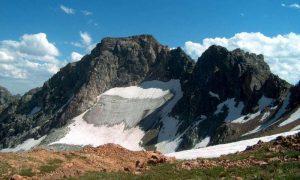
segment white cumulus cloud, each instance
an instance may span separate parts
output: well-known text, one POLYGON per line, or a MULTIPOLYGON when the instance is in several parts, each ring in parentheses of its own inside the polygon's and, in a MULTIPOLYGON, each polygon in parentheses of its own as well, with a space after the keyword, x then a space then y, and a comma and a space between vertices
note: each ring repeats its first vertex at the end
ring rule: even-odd
MULTIPOLYGON (((57 72, 65 63, 58 59, 59 51, 53 43, 49 42, 45 33, 40 33, 36 34, 26 34, 21 37, 18 41, 12 40, 4 40, 0 41, 0 76, 1 78, 0 85, 9 86, 16 86, 18 85, 11 82, 18 82, 27 80, 28 87, 31 88, 39 86, 53 74, 57 72)), ((22 93, 29 88, 21 90, 21 89, 13 93, 22 93)))
POLYGON ((9 61, 13 60, 13 57, 11 56, 6 52, 4 52, 0 51, 0 61, 9 61))
POLYGON ((75 14, 75 10, 69 7, 63 6, 65 5, 60 5, 60 8, 64 13, 69 14, 75 14))
POLYGON ((190 41, 186 42, 183 48, 192 58, 196 59, 210 46, 214 44, 223 46, 230 50, 233 50, 237 48, 240 48, 251 53, 262 54, 265 56, 265 61, 270 65, 271 71, 279 76, 284 79, 292 83, 297 83, 300 79, 300 34, 291 33, 283 35, 278 35, 273 37, 269 37, 259 32, 253 33, 242 32, 236 34, 232 37, 228 38, 222 37, 210 38, 206 38, 200 43, 190 41))
POLYGON ((71 55, 71 62, 75 62, 81 60, 81 58, 84 56, 81 54, 76 52, 72 52, 71 55))

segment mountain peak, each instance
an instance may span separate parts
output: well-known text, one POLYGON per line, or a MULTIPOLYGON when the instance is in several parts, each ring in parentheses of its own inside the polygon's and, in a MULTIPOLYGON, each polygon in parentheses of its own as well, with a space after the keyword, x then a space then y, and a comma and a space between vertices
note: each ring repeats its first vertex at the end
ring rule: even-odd
MULTIPOLYGON (((196 63, 180 48, 172 49, 160 44, 152 35, 140 35, 127 37, 115 38, 108 37, 103 39, 91 52, 76 63, 67 65, 46 82, 43 87, 28 92, 17 102, 9 106, 5 106, 0 116, 0 122, 6 126, 0 126, 0 148, 14 146, 30 138, 38 138, 50 135, 44 142, 53 141, 50 134, 56 128, 63 128, 81 114, 88 114, 81 116, 83 123, 88 123, 100 125, 106 128, 115 123, 125 122, 127 128, 134 128, 138 126, 144 131, 147 141, 143 141, 143 146, 153 147, 165 140, 172 142, 177 135, 181 135, 182 142, 173 150, 186 149, 192 147, 194 143, 208 136, 211 137, 211 143, 220 142, 241 135, 232 133, 232 128, 226 125, 227 114, 236 109, 236 118, 242 117, 243 115, 257 113, 260 108, 259 103, 260 99, 282 102, 290 88, 289 84, 272 74, 262 55, 257 55, 238 49, 230 51, 221 46, 213 45, 206 50, 196 63), (107 92, 113 89, 127 89, 131 87, 138 91, 151 93, 151 98, 142 99, 128 98, 126 100, 119 97, 120 91, 108 97, 103 96, 101 103, 99 98, 107 92), (159 92, 166 92, 165 96, 152 96, 159 92), (176 127, 175 132, 167 132, 170 127, 176 127), (154 138, 152 132, 155 128, 157 133, 154 138), (214 112, 222 112, 216 117, 214 112), (228 105, 227 109, 221 105, 228 105), (171 137, 165 133, 172 133, 171 137), (134 124, 129 123, 134 119, 134 124), (154 139, 146 137, 150 135, 154 139), (201 125, 199 118, 203 121, 201 125)), ((127 129, 119 129, 121 133, 127 129)), ((295 101, 294 108, 299 104, 295 101)), ((239 133, 246 133, 247 129, 239 133)), ((106 138, 100 136, 96 138, 106 138)))
POLYGON ((270 73, 270 69, 268 65, 264 60, 264 59, 263 55, 257 55, 253 53, 250 53, 238 48, 232 51, 227 50, 226 48, 218 45, 212 45, 203 53, 201 57, 199 57, 197 64, 202 64, 198 66, 214 66, 225 67, 229 68, 234 66, 236 65, 252 67, 255 69, 260 69, 269 73, 270 73))
POLYGON ((98 43, 91 53, 93 56, 97 56, 101 55, 98 53, 105 51, 127 51, 136 50, 137 47, 145 48, 145 50, 150 49, 155 49, 159 50, 163 48, 167 48, 167 46, 165 46, 161 45, 152 35, 145 34, 141 34, 143 35, 138 35, 126 37, 107 37, 102 39, 100 43, 98 43))

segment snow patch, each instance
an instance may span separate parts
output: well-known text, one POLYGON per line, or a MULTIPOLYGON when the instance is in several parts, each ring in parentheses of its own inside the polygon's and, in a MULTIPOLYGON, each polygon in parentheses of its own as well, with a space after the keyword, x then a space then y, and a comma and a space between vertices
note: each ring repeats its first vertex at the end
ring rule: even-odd
POLYGON ((210 140, 210 137, 208 136, 206 137, 200 142, 196 144, 194 148, 197 149, 197 148, 201 148, 205 147, 209 144, 210 140))
MULTIPOLYGON (((122 123, 124 122, 127 128, 131 128, 136 126, 140 121, 151 114, 173 97, 173 95, 170 91, 169 93, 161 97, 155 98, 148 98, 144 99, 136 98, 125 98, 117 96, 105 95, 101 95, 97 103, 87 112, 83 118, 89 123, 96 125, 109 125, 111 126, 122 123)), ((152 92, 155 93, 155 91, 152 92)))
POLYGON ((244 136, 256 133, 260 131, 261 129, 261 125, 258 126, 254 129, 242 135, 243 136, 244 136))
POLYGON ((12 152, 27 151, 31 149, 36 146, 38 146, 41 142, 42 141, 46 138, 46 135, 36 140, 33 138, 28 139, 26 140, 21 144, 20 144, 13 148, 8 148, 0 150, 0 152, 12 152))
MULTIPOLYGON (((277 122, 278 122, 278 120, 286 111, 287 105, 288 107, 290 97, 290 93, 288 93, 288 94, 281 106, 279 110, 276 112, 275 117, 274 117, 264 124, 260 125, 254 129, 242 135, 243 136, 259 132, 260 131, 266 129, 271 126, 277 122)), ((262 101, 265 102, 265 101, 266 100, 262 101)), ((267 104, 266 102, 265 104, 267 104)))
POLYGON ((182 96, 181 85, 179 80, 171 80, 167 82, 157 81, 144 81, 140 86, 135 86, 119 88, 114 88, 107 91, 97 97, 98 102, 89 110, 82 114, 74 118, 74 122, 67 126, 69 132, 62 138, 50 144, 64 144, 83 145, 91 145, 95 147, 101 145, 108 143, 113 143, 118 144, 130 150, 140 150, 143 148, 140 146, 141 140, 146 133, 140 128, 136 126, 142 119, 164 105, 157 113, 160 118, 161 116, 162 130, 159 134, 160 146, 156 149, 170 149, 175 150, 181 140, 173 138, 177 132, 178 120, 168 116, 174 106, 182 96))
POLYGON ((225 122, 231 122, 238 119, 243 115, 241 114, 244 107, 244 103, 243 102, 239 102, 237 103, 234 98, 230 98, 232 99, 227 99, 227 100, 221 103, 217 106, 217 109, 214 114, 218 114, 223 112, 223 109, 225 105, 228 109, 228 114, 226 118, 225 117, 225 122))
POLYGON ((268 111, 266 112, 265 112, 260 120, 260 122, 263 122, 266 118, 270 116, 270 112, 268 111))
POLYGON ((220 100, 220 98, 218 94, 214 93, 211 91, 209 91, 209 95, 212 97, 214 97, 220 100))
POLYGON ((74 118, 75 121, 68 126, 69 132, 64 137, 57 141, 48 145, 59 144, 82 145, 80 146, 90 145, 94 147, 105 144, 109 143, 113 143, 118 144, 128 149, 133 150, 141 150, 139 143, 144 135, 144 131, 137 127, 128 129, 125 129, 125 124, 123 123, 112 126, 94 126, 93 124, 89 124, 82 119, 86 112, 74 118))
POLYGON ((251 120, 256 118, 256 117, 260 115, 260 111, 257 112, 257 113, 245 115, 240 117, 241 118, 239 118, 236 119, 230 122, 234 123, 245 123, 251 120))
POLYGON ((294 113, 290 115, 290 117, 281 123, 280 122, 279 127, 281 127, 291 123, 295 121, 300 119, 300 108, 298 108, 294 113))
POLYGON ((225 122, 238 123, 245 123, 253 119, 254 119, 261 114, 261 111, 265 109, 267 106, 271 105, 274 101, 274 99, 265 97, 266 96, 262 96, 262 97, 258 102, 259 107, 259 111, 253 114, 242 115, 242 111, 244 107, 244 103, 242 102, 238 102, 238 105, 234 98, 230 99, 227 100, 221 103, 217 106, 217 111, 214 113, 217 114, 223 111, 223 107, 226 106, 227 106, 228 110, 228 114, 226 118, 225 117, 225 122))
MULTIPOLYGON (((181 89, 181 85, 179 80, 173 80, 168 84, 163 84, 167 87, 164 88, 172 89, 171 90, 174 95, 173 98, 169 101, 159 113, 161 118, 162 126, 158 136, 157 144, 154 146, 156 147, 158 151, 160 151, 164 153, 174 152, 180 143, 181 141, 181 136, 183 135, 176 135, 176 133, 180 124, 178 120, 174 118, 169 116, 169 114, 178 101, 182 98, 183 94, 181 89)), ((145 87, 146 87, 152 84, 146 83, 141 84, 145 87)), ((160 81, 156 81, 156 83, 160 83, 160 81)))
POLYGON ((298 125, 296 126, 289 131, 292 131, 299 130, 300 129, 300 125, 298 125))
POLYGON ((182 141, 181 136, 178 136, 170 140, 161 141, 154 146, 158 149, 157 150, 163 153, 171 153, 176 151, 174 150, 176 150, 178 146, 181 142, 182 141))
POLYGON ((189 150, 165 154, 166 156, 175 157, 177 158, 175 159, 187 159, 206 158, 211 158, 220 157, 221 155, 225 155, 243 151, 249 146, 255 145, 260 140, 264 142, 268 142, 275 139, 276 137, 281 136, 287 136, 295 134, 299 132, 300 132, 300 130, 298 131, 292 131, 278 134, 269 136, 262 137, 251 139, 235 142, 226 144, 222 144, 213 146, 210 146, 203 148, 189 150))
POLYGON ((146 88, 135 86, 132 86, 128 87, 119 87, 113 88, 103 93, 102 95, 117 96, 118 96, 129 99, 137 99, 135 98, 141 99, 145 99, 149 98, 150 99, 162 97, 170 93, 170 91, 169 90, 165 90, 158 88, 146 88))
POLYGON ((290 96, 290 92, 287 97, 284 101, 282 105, 278 111, 277 112, 274 118, 271 118, 273 119, 269 121, 270 123, 271 124, 267 124, 266 127, 268 127, 272 125, 277 122, 277 121, 286 111, 287 105, 288 107, 290 96))

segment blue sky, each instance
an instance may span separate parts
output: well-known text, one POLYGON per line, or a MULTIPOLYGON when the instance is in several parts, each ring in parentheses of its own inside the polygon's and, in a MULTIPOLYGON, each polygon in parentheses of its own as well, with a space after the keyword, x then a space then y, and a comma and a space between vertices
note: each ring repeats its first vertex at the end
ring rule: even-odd
MULTIPOLYGON (((300 5, 300 1, 270 0, 213 0, 150 0, 109 0, 105 1, 95 0, 86 1, 82 0, 67 1, 45 0, 2 0, 0 8, 0 54, 2 48, 5 59, 1 61, 1 53, 0 57, 0 71, 2 63, 4 71, 13 71, 12 63, 6 60, 17 61, 19 70, 14 73, 9 72, 0 74, 0 85, 4 86, 14 93, 23 93, 33 87, 39 86, 53 74, 55 70, 47 74, 38 73, 30 75, 30 70, 22 72, 20 61, 24 60, 35 63, 44 63, 50 59, 55 59, 55 63, 59 68, 71 60, 71 53, 75 52, 82 55, 88 53, 91 48, 104 37, 110 36, 115 37, 142 34, 152 34, 162 43, 171 47, 181 46, 194 57, 201 55, 204 45, 204 38, 214 38, 211 43, 217 43, 216 38, 237 38, 236 34, 244 32, 251 33, 261 33, 265 37, 277 42, 279 34, 294 44, 296 50, 298 41, 294 42, 300 32, 300 5), (21 56, 12 54, 7 58, 4 53, 8 54, 19 50, 23 41, 28 46, 37 39, 44 39, 41 43, 47 41, 46 45, 52 44, 57 49, 50 52, 37 57, 29 53, 21 56), (42 33, 47 36, 37 35, 34 39, 30 37, 24 38, 24 34, 33 35, 42 33), (7 40, 14 41, 16 45, 7 44, 7 40), (286 36, 293 32, 296 36, 286 36), (82 36, 89 38, 84 40, 82 36), (38 60, 40 56, 42 60, 38 60)), ((300 75, 288 80, 289 74, 284 77, 293 84, 300 75)), ((242 38, 261 37, 257 34, 248 36, 243 34, 242 38)), ((283 54, 274 57, 270 59, 282 58, 283 54)), ((31 63, 30 67, 40 65, 31 63)), ((253 49, 245 47, 245 49, 250 51, 253 49)), ((292 62, 299 62, 295 58, 292 62)), ((237 46, 228 46, 229 49, 237 46)), ((25 49, 20 52, 25 53, 25 49)))

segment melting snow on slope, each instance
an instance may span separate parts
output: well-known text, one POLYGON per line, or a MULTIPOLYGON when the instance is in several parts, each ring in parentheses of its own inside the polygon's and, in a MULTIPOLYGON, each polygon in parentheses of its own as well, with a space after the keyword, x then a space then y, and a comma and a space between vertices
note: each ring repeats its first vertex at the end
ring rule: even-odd
POLYGON ((288 119, 279 124, 279 127, 281 127, 293 122, 299 119, 300 119, 300 108, 298 108, 296 112, 295 112, 291 115, 290 116, 288 119))
POLYGON ((292 130, 291 128, 291 131, 300 130, 300 125, 295 126, 292 130))
POLYGON ((133 150, 139 150, 143 149, 139 145, 140 141, 144 135, 144 131, 137 127, 128 129, 125 129, 125 124, 123 123, 115 125, 110 127, 106 126, 94 126, 93 124, 89 124, 83 120, 84 113, 75 118, 75 121, 68 126, 70 130, 66 135, 66 136, 57 141, 50 144, 50 145, 57 144, 61 144, 80 145, 84 146, 85 145, 91 145, 95 147, 101 145, 109 143, 113 143, 118 144, 128 149, 133 150))
POLYGON ((143 148, 139 145, 144 135, 144 131, 135 125, 144 117, 166 102, 165 106, 159 111, 163 121, 163 130, 160 134, 162 138, 161 140, 168 144, 168 148, 176 149, 178 142, 174 141, 170 142, 163 141, 168 137, 174 137, 177 130, 178 121, 168 116, 173 107, 182 96, 180 81, 178 80, 171 80, 167 82, 158 81, 154 81, 147 81, 142 83, 139 87, 135 86, 111 89, 98 96, 99 102, 89 111, 94 111, 96 106, 101 106, 100 110, 95 112, 92 116, 87 116, 90 112, 88 111, 75 118, 73 123, 68 126, 69 131, 63 138, 51 144, 62 144, 85 145, 99 146, 108 143, 113 143, 118 144, 130 150, 140 150, 143 148), (134 101, 136 105, 135 107, 130 107, 125 103, 131 103, 129 102, 134 101), (101 99, 113 96, 119 96, 119 98, 105 100, 101 99), (167 102, 169 94, 174 94, 173 98, 167 102), (155 103, 151 105, 151 102, 158 99, 160 103, 155 103), (85 121, 89 118, 94 120, 85 121), (121 104, 123 108, 119 109, 121 104), (106 121, 102 124, 99 122, 106 121), (131 116, 127 114, 131 112, 131 116), (164 102, 161 105, 160 101, 164 102), (115 114, 119 112, 121 114, 115 114), (110 122, 106 122, 107 119, 110 122), (141 101, 142 104, 138 103, 141 101))
POLYGON ((0 152, 11 152, 26 151, 31 149, 36 146, 40 144, 42 140, 43 140, 47 137, 45 136, 42 137, 36 140, 32 138, 26 140, 21 144, 18 145, 14 148, 8 148, 0 150, 0 152))
POLYGON ((236 119, 230 122, 234 123, 245 123, 251 120, 256 118, 256 117, 260 115, 260 111, 257 112, 253 114, 244 115, 239 118, 236 119))
POLYGON ((230 98, 232 99, 227 99, 227 100, 221 103, 217 106, 217 109, 215 113, 213 114, 217 114, 223 112, 223 109, 225 105, 228 109, 228 114, 226 118, 225 119, 226 122, 230 122, 237 119, 241 117, 242 115, 241 113, 244 107, 244 103, 243 102, 239 102, 237 103, 234 98, 230 98))
POLYGON ((263 122, 266 118, 270 116, 270 112, 268 111, 266 112, 265 112, 260 120, 260 122, 263 122))
POLYGON ((208 136, 206 137, 202 140, 202 141, 197 144, 196 144, 194 148, 197 148, 195 149, 200 148, 206 147, 209 143, 210 141, 210 137, 208 136))
POLYGON ((244 107, 244 103, 242 102, 236 102, 234 98, 231 98, 219 104, 215 113, 213 114, 217 114, 223 112, 223 109, 225 105, 228 109, 228 114, 226 118, 225 117, 225 122, 238 123, 244 123, 249 121, 255 118, 260 115, 260 111, 257 112, 257 113, 245 115, 242 115, 242 111, 244 107))
POLYGON ((231 143, 212 146, 207 147, 205 148, 195 149, 183 151, 173 153, 165 154, 168 156, 174 156, 178 159, 187 159, 206 158, 211 158, 220 157, 221 155, 225 155, 243 151, 249 146, 255 145, 260 140, 264 142, 268 142, 274 139, 279 136, 286 136, 295 134, 299 132, 300 132, 300 130, 296 131, 292 131, 278 134, 274 135, 257 138, 246 140, 231 143))
MULTIPOLYGON (((181 99, 183 94, 181 89, 181 85, 179 80, 172 80, 169 84, 165 84, 166 88, 171 89, 171 90, 174 95, 174 96, 164 107, 160 112, 161 119, 162 125, 161 130, 158 135, 158 139, 157 141, 158 143, 154 146, 156 147, 158 151, 160 151, 164 153, 174 152, 178 146, 181 141, 181 135, 176 135, 177 130, 179 126, 179 122, 178 120, 174 118, 169 116, 169 114, 172 110, 176 103, 181 99)), ((143 86, 147 87, 151 84, 143 83, 143 86)), ((157 83, 161 83, 158 80, 157 83)))
POLYGON ((256 133, 271 126, 276 123, 281 116, 286 112, 286 109, 289 103, 290 93, 289 93, 285 99, 279 110, 276 112, 275 117, 274 117, 271 119, 266 123, 262 125, 260 125, 252 130, 242 135, 243 136, 251 134, 256 133))
POLYGON ((223 108, 225 105, 228 109, 228 114, 226 118, 225 119, 226 122, 237 123, 245 123, 253 119, 254 119, 260 115, 262 110, 264 110, 267 106, 271 105, 274 101, 274 99, 268 98, 264 96, 262 96, 260 100, 258 102, 259 107, 259 111, 255 113, 252 114, 242 115, 242 111, 244 107, 244 103, 242 102, 236 102, 234 98, 228 99, 218 105, 215 114, 217 114, 221 112, 223 112, 223 108))

